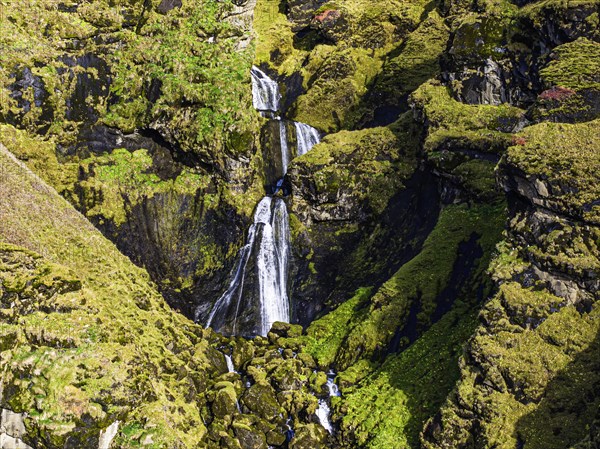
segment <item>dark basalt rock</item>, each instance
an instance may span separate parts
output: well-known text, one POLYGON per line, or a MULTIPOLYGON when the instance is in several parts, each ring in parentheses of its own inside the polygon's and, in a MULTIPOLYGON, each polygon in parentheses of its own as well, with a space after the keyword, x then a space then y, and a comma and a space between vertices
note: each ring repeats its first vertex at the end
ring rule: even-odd
POLYGON ((66 118, 73 121, 86 123, 89 126, 97 121, 99 114, 95 107, 95 103, 100 99, 108 96, 111 83, 111 79, 110 68, 103 57, 92 53, 86 53, 85 55, 76 57, 68 55, 63 56, 61 59, 69 68, 69 78, 77 77, 75 88, 71 96, 66 101, 66 118), (92 76, 88 71, 80 71, 72 70, 77 68, 92 69, 96 73, 92 76))
POLYGON ((171 10, 175 8, 180 8, 182 5, 182 0, 161 0, 161 2, 158 6, 156 10, 162 14, 165 14, 171 10))
POLYGON ((326 310, 326 304, 335 304, 350 297, 356 288, 366 285, 377 285, 387 279, 401 265, 412 258, 418 251, 421 244, 433 227, 437 218, 440 202, 437 183, 430 173, 417 171, 406 184, 406 188, 392 198, 383 214, 375 218, 369 213, 364 204, 352 202, 352 197, 343 197, 337 201, 337 208, 324 214, 319 210, 321 201, 314 197, 315 186, 297 184, 297 179, 292 173, 292 183, 296 193, 312 203, 313 222, 310 226, 310 236, 304 235, 294 243, 295 258, 293 291, 295 320, 306 326, 317 316, 326 310), (370 235, 368 250, 359 248, 370 235), (310 263, 305 259, 309 248, 312 253, 310 263), (343 232, 348 228, 356 230, 352 232, 343 232))
POLYGON ((294 23, 292 30, 296 32, 301 30, 309 26, 314 16, 315 12, 322 4, 326 3, 327 0, 288 0, 287 5, 287 16, 294 23))
POLYGON ((49 96, 44 83, 40 77, 34 74, 29 67, 24 67, 21 72, 13 75, 15 82, 9 85, 8 88, 10 97, 15 100, 20 111, 16 114, 10 110, 4 118, 7 123, 18 125, 25 114, 29 113, 34 106, 40 108, 39 120, 40 132, 46 130, 54 116, 54 112, 51 107, 46 101, 49 96), (33 94, 33 102, 26 98, 26 90, 31 90, 33 94))

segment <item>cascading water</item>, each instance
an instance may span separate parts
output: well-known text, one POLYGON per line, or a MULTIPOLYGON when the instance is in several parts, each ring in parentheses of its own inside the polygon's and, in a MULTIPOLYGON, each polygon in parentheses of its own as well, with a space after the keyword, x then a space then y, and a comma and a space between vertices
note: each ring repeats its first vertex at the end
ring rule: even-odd
MULTIPOLYGON (((290 229, 287 210, 284 200, 278 197, 265 196, 258 204, 254 216, 254 220, 248 231, 247 242, 240 251, 227 289, 215 303, 209 314, 205 319, 205 325, 225 334, 236 335, 266 335, 275 321, 290 322, 290 306, 288 294, 288 277, 290 229)), ((290 160, 286 122, 276 115, 279 110, 281 96, 277 83, 256 67, 252 67, 251 74, 252 82, 253 106, 264 116, 279 122, 280 151, 282 172, 276 186, 273 190, 276 194, 282 185, 290 160)), ((310 150, 320 139, 319 132, 308 125, 294 122, 298 141, 298 154, 303 154, 310 150)), ((202 319, 199 307, 195 315, 196 322, 202 319)))
POLYGON ((280 140, 282 163, 283 175, 287 174, 287 169, 289 164, 288 147, 287 131, 285 123, 283 120, 279 120, 280 136, 280 140))
MULTIPOLYGON (((289 223, 286 205, 281 199, 276 199, 271 215, 270 223, 265 225, 257 261, 259 277, 259 287, 261 303, 261 317, 262 324, 261 335, 266 335, 275 321, 289 322, 290 315, 287 288, 287 276, 289 252, 289 223)), ((263 201, 271 197, 264 197, 263 201)))
POLYGON ((339 390, 337 385, 335 383, 333 378, 328 377, 327 383, 326 385, 329 391, 330 397, 334 397, 341 396, 341 394, 339 390))
POLYGON ((277 82, 268 77, 266 74, 256 67, 254 65, 251 70, 253 102, 254 108, 260 111, 266 111, 277 112, 279 109, 279 101, 281 97, 277 82))
POLYGON ((297 141, 297 155, 300 156, 306 154, 312 147, 320 142, 320 134, 318 130, 311 126, 303 123, 298 122, 294 122, 296 131, 297 141))
POLYGON ((227 368, 229 373, 234 373, 236 372, 234 367, 233 362, 230 355, 224 354, 227 366, 227 368))
POLYGON ((329 419, 330 413, 330 409, 328 404, 326 400, 320 398, 319 402, 319 406, 316 412, 318 418, 320 423, 330 434, 333 433, 333 428, 331 424, 329 419))
MULTIPOLYGON (((282 199, 266 196, 259 202, 254 215, 254 222, 249 229, 247 243, 240 251, 238 261, 228 288, 224 294, 217 300, 206 321, 206 327, 212 326, 217 331, 235 335, 241 333, 238 327, 238 318, 244 302, 244 290, 249 262, 254 262, 258 284, 260 306, 260 322, 255 328, 255 333, 266 335, 274 321, 289 321, 290 316, 287 289, 287 275, 289 255, 289 223, 287 209, 282 199)), ((196 321, 201 318, 196 315, 196 321)))
MULTIPOLYGON (((328 403, 326 399, 319 399, 319 406, 316 412, 316 414, 321 424, 329 433, 333 433, 333 427, 330 421, 330 415, 331 411, 328 403)), ((327 383, 326 385, 328 389, 330 398, 333 397, 341 396, 338 386, 334 382, 335 377, 335 373, 331 371, 327 373, 327 383)))

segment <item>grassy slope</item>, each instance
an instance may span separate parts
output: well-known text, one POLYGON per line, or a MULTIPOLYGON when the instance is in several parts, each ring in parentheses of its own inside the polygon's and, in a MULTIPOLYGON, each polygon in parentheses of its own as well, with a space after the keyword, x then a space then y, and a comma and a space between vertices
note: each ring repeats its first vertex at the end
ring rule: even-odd
POLYGON ((420 254, 399 269, 397 273, 374 294, 371 289, 360 289, 355 296, 324 317, 313 323, 307 330, 305 351, 311 353, 321 366, 333 365, 345 370, 337 376, 344 396, 335 402, 336 409, 335 418, 340 420, 342 444, 354 447, 389 448, 415 445, 423 424, 438 408, 458 378, 457 362, 461 347, 474 329, 477 297, 495 244, 500 237, 503 206, 455 206, 447 208, 443 211, 438 224, 425 243, 420 254), (431 320, 440 294, 446 287, 458 287, 450 280, 454 270, 461 266, 459 245, 469 240, 473 233, 479 233, 477 244, 483 248, 483 254, 458 293, 459 300, 448 314, 431 326, 431 320), (379 350, 383 350, 395 333, 401 330, 412 304, 420 312, 411 318, 419 322, 422 335, 404 351, 388 356, 380 367, 368 361, 379 350))
MULTIPOLYGON (((0 147, 0 189, 2 196, 0 228, 3 262, 0 276, 4 301, 12 291, 20 300, 20 307, 29 307, 28 312, 8 309, 3 303, 3 383, 13 394, 5 393, 2 405, 30 414, 29 422, 42 435, 49 435, 60 441, 60 434, 77 427, 76 433, 95 433, 115 420, 124 422, 124 432, 132 422, 139 431, 132 437, 139 437, 141 433, 151 434, 156 447, 178 441, 188 448, 198 443, 205 431, 199 411, 203 399, 193 384, 205 377, 208 364, 201 348, 206 345, 200 329, 168 308, 144 271, 134 266, 86 220, 52 189, 0 147), (73 288, 59 290, 44 303, 44 293, 61 279, 66 279, 73 288), (93 417, 93 425, 82 425, 87 415, 93 417)), ((130 447, 127 432, 120 435, 122 447, 130 447)))

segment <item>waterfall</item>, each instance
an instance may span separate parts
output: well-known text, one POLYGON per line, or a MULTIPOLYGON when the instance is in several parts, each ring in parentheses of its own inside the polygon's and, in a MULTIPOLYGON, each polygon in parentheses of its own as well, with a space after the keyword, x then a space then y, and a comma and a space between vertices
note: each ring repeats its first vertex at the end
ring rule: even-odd
MULTIPOLYGON (((249 262, 253 259, 258 281, 258 295, 260 311, 260 323, 257 327, 260 335, 266 336, 273 322, 278 321, 290 322, 290 310, 287 289, 287 276, 289 256, 289 222, 286 205, 282 199, 266 196, 259 202, 254 215, 254 222, 249 229, 247 243, 240 251, 238 261, 234 270, 228 289, 215 303, 206 321, 206 327, 212 326, 217 331, 227 331, 227 321, 232 321, 234 325, 230 328, 232 334, 239 334, 241 330, 237 326, 237 320, 244 293, 244 281, 247 275, 247 269, 249 262)), ((197 316, 196 321, 201 317, 197 316)))
POLYGON ((330 413, 330 409, 328 405, 326 400, 320 398, 319 402, 319 406, 316 412, 318 418, 320 423, 330 434, 333 433, 333 428, 329 420, 330 413))
POLYGON ((320 134, 318 130, 311 126, 303 123, 298 122, 294 122, 295 124, 297 140, 297 155, 300 156, 306 154, 312 147, 320 142, 320 134))
POLYGON ((288 147, 287 132, 285 123, 283 120, 279 120, 280 136, 280 145, 281 149, 282 161, 283 177, 287 173, 287 169, 289 164, 288 147))
POLYGON ((232 359, 230 355, 224 354, 227 366, 227 368, 229 373, 234 373, 236 372, 233 364, 232 359))
MULTIPOLYGON (((225 292, 215 303, 205 323, 205 327, 209 327, 213 325, 214 317, 221 317, 226 314, 235 299, 236 305, 235 313, 233 317, 234 327, 231 333, 235 335, 237 330, 235 326, 237 319, 237 315, 242 297, 244 280, 246 272, 246 268, 254 245, 256 226, 252 225, 249 230, 247 242, 239 252, 237 264, 233 272, 229 286, 225 292)), ((194 319, 197 323, 200 319, 198 307, 194 319)), ((215 330, 220 331, 222 326, 215 326, 215 330)), ((256 214, 255 216, 255 224, 256 222, 256 214)))
POLYGON ((338 387, 334 382, 333 378, 328 378, 326 386, 328 387, 330 397, 341 396, 341 394, 339 391, 338 387))
POLYGON ((254 65, 251 70, 253 102, 254 108, 260 111, 268 111, 277 112, 279 109, 279 103, 281 96, 277 82, 268 77, 266 74, 256 67, 254 65))
POLYGON ((262 328, 261 335, 266 335, 275 321, 289 322, 290 315, 287 291, 287 276, 289 252, 289 223, 287 209, 283 200, 277 198, 271 216, 270 224, 264 225, 263 236, 258 256, 259 287, 261 304, 262 328))
MULTIPOLYGON (((266 335, 275 321, 290 322, 290 300, 288 296, 288 278, 290 229, 288 214, 285 202, 280 198, 272 196, 265 196, 256 207, 253 222, 248 231, 246 243, 239 252, 237 261, 231 273, 228 286, 224 293, 219 297, 206 317, 201 316, 203 312, 200 306, 196 309, 195 321, 200 321, 204 318, 205 326, 220 332, 232 335, 266 335)), ((253 66, 251 70, 253 101, 253 106, 263 115, 279 122, 279 136, 282 173, 273 190, 275 194, 280 190, 291 158, 288 146, 288 134, 285 121, 276 115, 279 110, 281 96, 277 82, 268 77, 263 71, 253 66)), ((320 134, 316 129, 306 124, 294 122, 297 138, 297 155, 304 154, 320 141, 320 134)), ((226 357, 229 371, 232 371, 231 359, 226 357)), ((271 152, 269 157, 278 157, 278 152, 271 152)), ((271 168, 278 166, 271 160, 265 159, 271 163, 271 168)))

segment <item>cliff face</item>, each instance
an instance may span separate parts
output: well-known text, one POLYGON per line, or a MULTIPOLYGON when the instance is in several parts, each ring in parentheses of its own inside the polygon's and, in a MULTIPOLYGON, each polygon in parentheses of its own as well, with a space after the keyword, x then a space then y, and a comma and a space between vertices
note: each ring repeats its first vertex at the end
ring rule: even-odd
POLYGON ((423 435, 425 447, 569 447, 584 439, 600 402, 598 395, 598 262, 598 241, 597 207, 590 198, 596 198, 593 178, 598 162, 598 121, 581 124, 539 124, 526 129, 520 134, 524 143, 510 148, 502 165, 502 184, 509 196, 510 216, 507 239, 501 246, 492 274, 499 285, 499 291, 484 307, 480 316, 481 324, 468 344, 461 368, 461 380, 440 414, 429 423, 423 435))
POLYGON ((36 168, 128 256, 147 269, 174 307, 190 314, 195 302, 213 297, 230 267, 253 209, 238 198, 242 194, 251 199, 262 194, 257 117, 251 110, 250 67, 253 53, 248 46, 252 28, 254 2, 185 2, 181 1, 71 4, 41 0, 26 4, 12 3, 3 9, 2 29, 3 43, 0 113, 3 122, 23 130, 19 133, 4 125, 1 139, 12 151, 24 153, 31 159, 58 159, 64 176, 53 176, 43 164, 36 168), (43 146, 44 155, 36 142, 25 139, 26 133, 52 144, 43 146), (138 153, 134 164, 123 151, 112 154, 116 148, 138 153))

